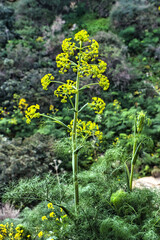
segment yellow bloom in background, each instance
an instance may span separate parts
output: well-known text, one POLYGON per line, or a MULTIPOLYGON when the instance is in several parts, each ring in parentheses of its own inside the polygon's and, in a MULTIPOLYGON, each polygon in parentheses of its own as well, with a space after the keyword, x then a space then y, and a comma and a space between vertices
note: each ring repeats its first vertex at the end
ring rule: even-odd
POLYGON ((160 10, 160 5, 158 8, 159 12, 160 10))
POLYGON ((19 109, 22 109, 20 110, 25 109, 29 106, 28 105, 26 101, 26 99, 22 98, 21 98, 19 102, 19 106, 18 104, 19 109))
POLYGON ((48 215, 51 217, 55 217, 55 213, 53 212, 52 212, 48 215))
POLYGON ((43 235, 43 232, 41 230, 38 234, 38 236, 40 239, 43 235))
POLYGON ((47 217, 46 216, 42 216, 42 221, 47 220, 47 217))
POLYGON ((37 103, 36 105, 31 105, 30 108, 29 106, 25 112, 25 116, 27 120, 26 119, 26 123, 30 124, 31 120, 31 119, 35 118, 39 118, 40 117, 40 113, 36 113, 36 111, 40 109, 40 107, 37 103))
POLYGON ((48 203, 47 207, 48 205, 48 209, 54 209, 53 204, 52 203, 48 203))
POLYGON ((39 36, 36 40, 38 42, 43 42, 43 40, 44 42, 43 37, 39 36))

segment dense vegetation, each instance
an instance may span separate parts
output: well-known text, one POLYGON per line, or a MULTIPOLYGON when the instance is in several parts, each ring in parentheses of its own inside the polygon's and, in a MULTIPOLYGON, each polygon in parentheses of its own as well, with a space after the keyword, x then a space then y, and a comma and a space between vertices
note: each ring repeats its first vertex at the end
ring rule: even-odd
MULTIPOLYGON (((6 211, 4 206, 0 215, 0 239, 6 239, 83 240, 113 240, 156 240, 160 239, 159 226, 159 193, 148 190, 129 189, 128 185, 134 159, 134 177, 140 177, 150 175, 154 165, 159 167, 160 151, 160 40, 160 6, 156 0, 119 0, 115 1, 97 0, 88 1, 54 0, 25 0, 9 1, 3 0, 0 4, 0 182, 1 202, 13 204, 6 211), (90 138, 84 143, 85 147, 78 149, 79 167, 78 179, 80 200, 77 214, 74 214, 72 172, 72 148, 69 134, 63 126, 46 118, 33 118, 30 124, 26 123, 25 111, 29 105, 40 104, 40 114, 44 113, 52 118, 55 113, 58 120, 69 126, 73 116, 69 102, 62 103, 53 93, 56 88, 52 83, 46 92, 42 89, 41 80, 44 75, 50 73, 59 81, 64 82, 68 79, 75 79, 75 73, 70 70, 66 74, 60 75, 56 65, 56 56, 62 52, 61 45, 64 38, 74 38, 74 35, 82 29, 86 30, 92 39, 96 40, 99 44, 99 58, 108 64, 104 75, 108 77, 110 84, 109 89, 105 91, 96 85, 86 89, 80 94, 79 103, 81 107, 93 97, 100 97, 107 103, 103 113, 95 115, 88 106, 81 111, 81 121, 91 121, 96 123, 103 134, 103 141, 99 144, 95 138, 90 138), (146 117, 141 131, 135 130, 142 118, 138 120, 139 115, 146 117)), ((90 84, 90 79, 86 77, 85 82, 90 84)))

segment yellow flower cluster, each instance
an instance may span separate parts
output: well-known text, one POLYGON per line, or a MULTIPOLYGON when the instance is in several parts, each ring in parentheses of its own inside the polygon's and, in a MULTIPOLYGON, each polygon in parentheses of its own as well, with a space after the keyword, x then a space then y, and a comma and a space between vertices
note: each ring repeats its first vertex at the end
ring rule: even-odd
POLYGON ((50 112, 51 110, 53 115, 54 114, 59 111, 58 110, 58 109, 53 106, 54 105, 50 105, 49 108, 50 112))
MULTIPOLYGON (((49 210, 50 208, 52 211, 51 213, 50 211, 49 216, 50 217, 42 216, 42 221, 49 220, 49 217, 52 218, 54 218, 54 221, 56 221, 59 228, 60 227, 60 223, 63 223, 64 220, 62 220, 68 216, 62 212, 64 212, 62 208, 60 208, 60 210, 58 214, 61 217, 57 217, 56 213, 54 211, 53 213, 53 210, 54 208, 52 203, 48 203, 47 205, 49 210)), ((41 238, 43 237, 45 240, 47 237, 47 240, 49 236, 50 238, 52 233, 53 234, 52 230, 51 232, 47 232, 45 229, 45 231, 41 231, 38 233, 38 237, 41 238)), ((54 240, 53 238, 51 239, 49 238, 50 240, 54 240)), ((44 228, 45 226, 45 221, 44 223, 44 228)))
POLYGON ((48 209, 54 209, 53 204, 52 203, 48 203, 47 207, 48 205, 48 209))
POLYGON ((116 145, 118 143, 119 139, 118 137, 114 139, 113 145, 116 145))
POLYGON ((67 83, 64 84, 59 86, 54 92, 54 95, 58 97, 62 97, 62 98, 61 102, 63 103, 67 102, 67 96, 70 96, 71 99, 73 97, 72 94, 75 94, 77 90, 76 89, 76 82, 75 82, 71 80, 67 80, 67 83))
POLYGON ((100 75, 98 76, 99 78, 99 86, 103 87, 103 90, 106 91, 109 87, 109 82, 108 78, 104 75, 100 75))
POLYGON ((74 43, 70 41, 72 38, 66 38, 62 43, 62 49, 64 53, 66 53, 71 56, 72 55, 74 55, 74 50, 76 50, 75 43, 74 43))
POLYGON ((29 106, 25 112, 25 116, 27 120, 26 121, 27 124, 30 124, 31 120, 31 119, 35 118, 39 118, 40 117, 40 113, 36 113, 37 110, 41 108, 40 107, 37 103, 36 105, 31 105, 30 108, 29 106))
POLYGON ((47 220, 47 217, 46 216, 42 216, 42 221, 47 220))
POLYGON ((70 62, 68 53, 62 53, 58 55, 57 55, 56 59, 57 67, 61 69, 60 70, 59 72, 62 74, 63 74, 68 71, 69 67, 70 69, 71 62, 70 62))
POLYGON ((24 110, 28 107, 28 105, 26 101, 26 99, 22 98, 21 98, 18 105, 19 109, 24 110))
POLYGON ((120 103, 116 98, 113 102, 113 105, 117 110, 120 109, 120 103))
POLYGON ((54 78, 52 74, 47 74, 41 79, 41 83, 44 90, 49 90, 47 88, 50 83, 53 82, 54 78))
POLYGON ((21 227, 16 227, 16 228, 17 233, 15 235, 15 239, 19 240, 19 238, 20 240, 23 232, 23 229, 19 228, 21 227))
POLYGON ((90 107, 94 110, 95 110, 95 113, 100 114, 102 114, 104 109, 105 109, 106 104, 105 103, 102 99, 97 97, 93 97, 92 100, 93 100, 92 103, 89 104, 90 107))
MULTIPOLYGON (((89 121, 87 122, 83 121, 79 119, 77 123, 77 127, 76 132, 77 130, 77 136, 79 136, 86 139, 92 136, 96 136, 100 142, 102 139, 102 132, 99 131, 99 126, 94 122, 89 121)), ((73 119, 68 126, 71 130, 73 127, 73 119)), ((72 136, 72 131, 70 131, 70 136, 72 136)))
POLYGON ((108 78, 104 75, 101 74, 105 72, 107 65, 104 61, 98 59, 98 64, 90 64, 89 61, 93 62, 98 56, 99 50, 98 52, 99 46, 99 45, 97 41, 93 39, 94 40, 89 40, 89 36, 87 32, 84 30, 79 31, 81 32, 76 33, 74 39, 79 42, 89 42, 87 43, 89 44, 84 47, 81 46, 81 48, 77 47, 74 42, 71 42, 72 38, 68 38, 63 41, 62 43, 62 47, 63 53, 60 54, 56 57, 57 67, 60 68, 60 73, 63 74, 68 71, 68 70, 72 65, 73 71, 74 72, 78 72, 80 78, 81 77, 91 76, 92 78, 96 78, 96 76, 99 80, 99 85, 105 90, 107 90, 109 86, 109 82, 108 78), (79 49, 80 50, 75 57, 76 61, 76 63, 70 60, 69 57, 72 56, 77 49, 79 49), (80 58, 80 63, 79 61, 80 58))
POLYGON ((94 40, 89 40, 89 44, 90 43, 87 47, 86 45, 86 50, 83 52, 82 53, 81 59, 85 61, 86 62, 90 61, 88 60, 94 61, 98 56, 99 50, 98 52, 99 46, 99 45, 97 41, 93 39, 94 40))
POLYGON ((81 42, 79 41, 85 42, 89 41, 89 34, 86 32, 88 31, 83 30, 79 31, 78 33, 76 33, 74 38, 75 40, 81 42))
MULTIPOLYGON (((8 222, 5 224, 0 224, 0 240, 4 240, 8 239, 13 240, 20 240, 24 239, 23 235, 24 231, 21 227, 17 226, 14 230, 13 223, 8 223, 8 222)), ((27 239, 30 239, 31 236, 29 235, 27 235, 27 239)))

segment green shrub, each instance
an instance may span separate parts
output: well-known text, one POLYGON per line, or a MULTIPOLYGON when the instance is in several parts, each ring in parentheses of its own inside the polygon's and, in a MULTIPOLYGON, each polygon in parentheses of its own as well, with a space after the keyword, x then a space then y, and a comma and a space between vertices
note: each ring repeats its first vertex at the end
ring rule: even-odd
POLYGON ((110 217, 102 221, 102 222, 100 226, 100 230, 101 236, 102 236, 104 240, 113 240, 111 239, 118 240, 136 240, 136 238, 134 235, 138 229, 138 227, 137 226, 126 223, 123 219, 117 216, 115 217, 110 217))
POLYGON ((137 37, 141 39, 144 35, 144 30, 146 29, 150 29, 150 30, 155 27, 155 24, 157 21, 158 12, 157 7, 153 6, 156 5, 148 2, 149 1, 142 1, 132 0, 128 1, 124 0, 119 0, 113 7, 110 13, 111 21, 114 27, 119 31, 131 26, 136 27, 136 31, 137 37))

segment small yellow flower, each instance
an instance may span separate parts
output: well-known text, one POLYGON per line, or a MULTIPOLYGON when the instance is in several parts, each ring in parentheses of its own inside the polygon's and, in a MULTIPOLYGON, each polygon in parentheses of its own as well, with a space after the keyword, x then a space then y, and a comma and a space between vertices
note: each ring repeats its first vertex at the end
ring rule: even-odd
POLYGON ((48 215, 51 217, 55 217, 55 213, 53 212, 52 212, 48 215))
POLYGON ((160 5, 158 8, 159 12, 160 10, 160 5))
POLYGON ((40 239, 43 235, 43 232, 41 230, 38 234, 38 236, 40 239))
POLYGON ((26 123, 30 124, 31 120, 31 119, 35 118, 39 118, 40 117, 40 113, 36 113, 36 110, 40 109, 40 107, 37 103, 36 105, 31 105, 30 108, 29 106, 25 112, 25 116, 27 120, 26 119, 26 123))
POLYGON ((48 209, 54 209, 53 204, 52 203, 48 203, 47 207, 48 205, 48 209))
POLYGON ((39 36, 36 40, 38 42, 43 42, 43 37, 39 36))
POLYGON ((42 221, 47 220, 47 217, 46 216, 42 216, 42 221))

